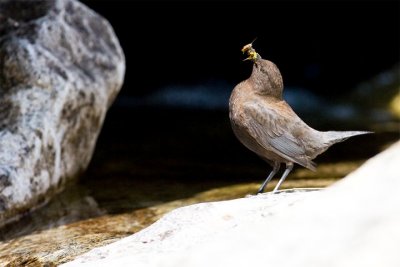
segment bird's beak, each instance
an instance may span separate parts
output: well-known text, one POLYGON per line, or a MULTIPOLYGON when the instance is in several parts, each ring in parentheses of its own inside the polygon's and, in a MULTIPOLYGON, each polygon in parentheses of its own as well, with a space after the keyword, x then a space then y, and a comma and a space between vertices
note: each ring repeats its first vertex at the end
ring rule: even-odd
POLYGON ((252 60, 251 59, 251 57, 248 57, 243 60, 244 61, 252 60))

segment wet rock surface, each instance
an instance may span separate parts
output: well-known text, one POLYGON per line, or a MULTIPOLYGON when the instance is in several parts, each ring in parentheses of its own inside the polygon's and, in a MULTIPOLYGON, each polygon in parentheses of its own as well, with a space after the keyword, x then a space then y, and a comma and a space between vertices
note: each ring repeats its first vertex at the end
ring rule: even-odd
POLYGON ((123 266, 127 265, 142 266, 240 266, 258 264, 263 259, 273 266, 320 266, 329 262, 329 266, 397 266, 400 262, 397 245, 400 241, 400 233, 397 227, 400 221, 399 194, 398 163, 400 159, 400 141, 368 161, 361 167, 336 184, 321 191, 303 192, 295 190, 275 195, 271 193, 228 201, 197 204, 174 210, 149 227, 129 237, 107 246, 95 249, 62 266, 123 266))
POLYGON ((73 0, 40 0, 36 1, 22 0, 17 1, 8 0, 0 2, 0 185, 0 226, 47 201, 86 169, 91 159, 100 130, 107 110, 115 98, 122 84, 125 68, 124 56, 114 32, 107 21, 77 1, 73 0))
MULTIPOLYGON (((36 223, 36 228, 33 233, 26 234, 34 225, 23 233, 19 232, 14 227, 2 230, 4 240, 0 244, 0 265, 19 263, 22 259, 26 261, 35 259, 36 263, 43 265, 48 264, 59 264, 67 262, 95 247, 102 246, 114 242, 139 231, 158 220, 166 213, 180 207, 201 202, 224 200, 242 197, 258 189, 259 183, 243 183, 245 184, 227 185, 218 187, 195 194, 191 197, 179 199, 159 204, 154 200, 141 198, 139 205, 152 205, 146 208, 133 209, 132 206, 139 203, 134 203, 134 196, 130 201, 117 199, 110 201, 110 195, 98 196, 96 200, 100 203, 90 209, 77 210, 70 198, 72 203, 63 207, 57 206, 59 210, 68 213, 72 210, 76 213, 82 212, 80 216, 74 219, 84 218, 85 214, 93 218, 83 219, 74 223, 68 223, 68 216, 64 217, 65 226, 60 223, 57 227, 53 220, 53 225, 48 225, 45 219, 41 224, 37 221, 41 214, 36 214, 30 219, 24 219, 25 223, 31 222, 36 223), (20 237, 7 238, 13 228, 20 237), (120 212, 123 206, 128 209, 127 205, 131 205, 130 211, 120 212), (103 212, 95 214, 95 210, 103 212), (118 210, 117 215, 112 213, 118 210)), ((120 192, 123 199, 128 193, 127 186, 134 187, 134 183, 114 184, 116 190, 120 192)), ((172 194, 178 195, 184 184, 175 183, 175 186, 165 187, 172 194)), ((326 186, 334 181, 329 179, 315 183, 321 186, 326 186)), ((293 183, 289 181, 288 186, 302 185, 302 181, 293 183)), ((194 186, 193 190, 201 191, 200 186, 194 186)), ((21 222, 19 230, 25 225, 21 222)), ((151 187, 142 188, 140 190, 147 190, 151 187)), ((216 184, 204 186, 217 186, 216 184)))

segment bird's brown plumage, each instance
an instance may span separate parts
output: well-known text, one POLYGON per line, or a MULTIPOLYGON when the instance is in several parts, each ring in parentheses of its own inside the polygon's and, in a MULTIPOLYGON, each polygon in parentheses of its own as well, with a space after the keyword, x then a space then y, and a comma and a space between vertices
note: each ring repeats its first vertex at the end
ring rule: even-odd
MULTIPOLYGON (((253 69, 250 77, 236 86, 231 95, 229 103, 231 125, 234 132, 238 139, 249 149, 254 152, 274 167, 273 173, 282 162, 291 168, 286 173, 289 174, 294 162, 311 170, 316 170, 316 165, 312 160, 318 155, 326 150, 333 144, 344 140, 352 136, 367 133, 355 131, 351 132, 321 132, 314 129, 301 120, 288 104, 284 101, 282 96, 283 88, 283 81, 279 70, 275 64, 270 61, 262 59, 259 54, 254 54, 255 50, 251 48, 250 58, 253 62, 253 69)), ((262 191, 264 184, 260 191, 262 191)))

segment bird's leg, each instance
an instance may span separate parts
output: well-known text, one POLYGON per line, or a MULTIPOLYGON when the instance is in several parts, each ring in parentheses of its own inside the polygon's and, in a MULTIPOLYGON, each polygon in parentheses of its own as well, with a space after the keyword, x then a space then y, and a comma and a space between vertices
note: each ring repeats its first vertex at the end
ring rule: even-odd
POLYGON ((274 162, 273 168, 272 170, 266 179, 257 192, 257 194, 261 193, 265 190, 264 189, 268 183, 278 171, 280 167, 280 163, 276 162, 274 162))
POLYGON ((286 164, 286 168, 281 178, 276 186, 272 192, 274 193, 278 190, 280 186, 286 178, 293 168, 293 166, 294 164, 290 162, 286 164))

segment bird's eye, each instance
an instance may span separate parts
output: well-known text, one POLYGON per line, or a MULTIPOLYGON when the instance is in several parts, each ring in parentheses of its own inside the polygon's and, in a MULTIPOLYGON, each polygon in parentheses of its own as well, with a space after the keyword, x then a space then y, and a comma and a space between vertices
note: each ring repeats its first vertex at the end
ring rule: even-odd
POLYGON ((268 72, 266 68, 262 66, 261 68, 260 68, 263 73, 268 73, 268 72))

